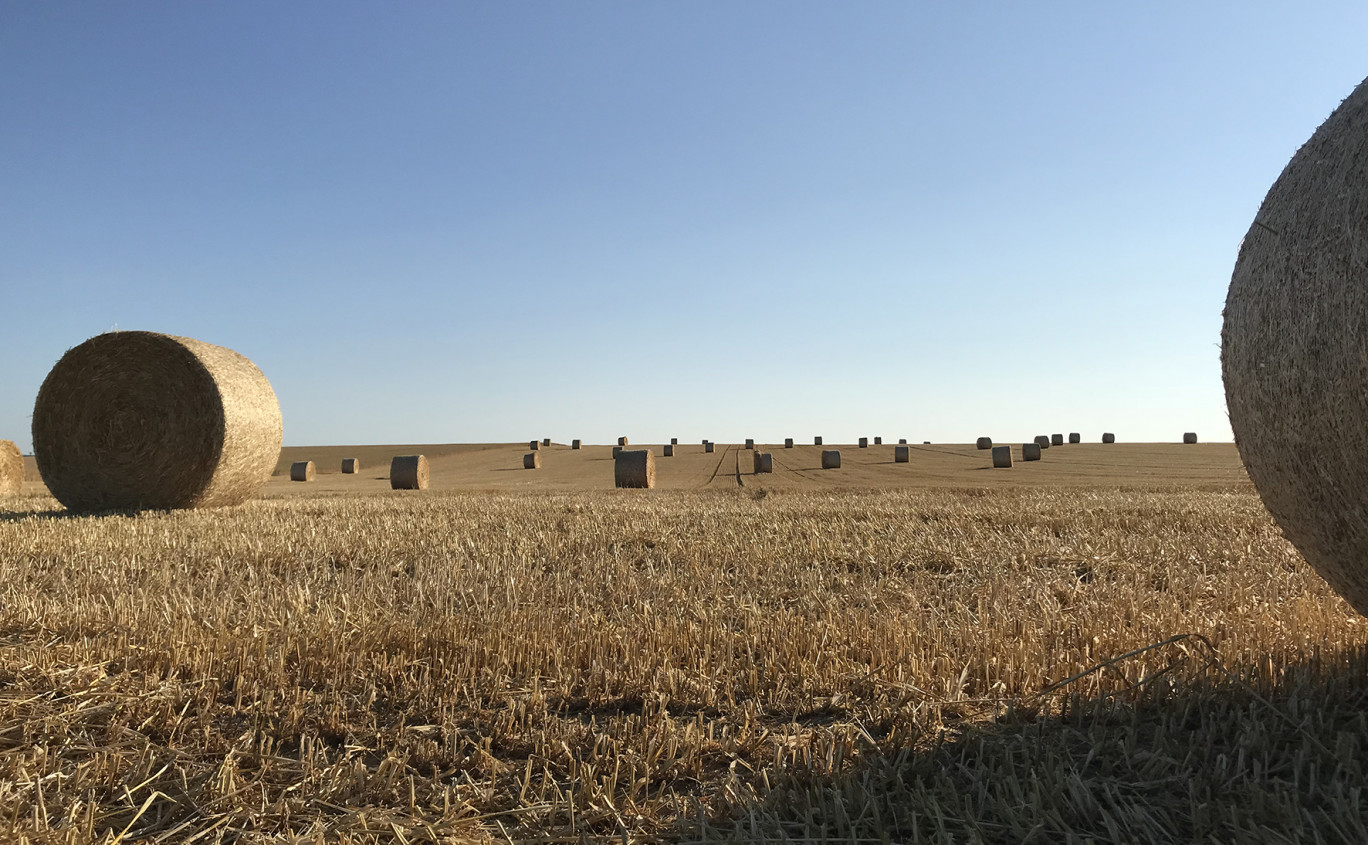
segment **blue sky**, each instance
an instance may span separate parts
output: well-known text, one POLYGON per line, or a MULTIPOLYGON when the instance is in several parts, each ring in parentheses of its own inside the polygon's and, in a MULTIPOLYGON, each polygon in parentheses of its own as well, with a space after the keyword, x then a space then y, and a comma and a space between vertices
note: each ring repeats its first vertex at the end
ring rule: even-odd
POLYGON ((236 349, 260 365, 280 396, 288 444, 566 440, 826 437, 834 443, 866 435, 965 442, 983 433, 1007 442, 1049 432, 1117 433, 1121 440, 1230 439, 1219 369, 1220 313, 1238 245, 1267 189, 1298 146, 1363 77, 1368 5, 1250 3, 782 3, 20 3, 0 7, 0 429, 27 451, 33 398, 63 350, 112 327, 183 334, 236 349))

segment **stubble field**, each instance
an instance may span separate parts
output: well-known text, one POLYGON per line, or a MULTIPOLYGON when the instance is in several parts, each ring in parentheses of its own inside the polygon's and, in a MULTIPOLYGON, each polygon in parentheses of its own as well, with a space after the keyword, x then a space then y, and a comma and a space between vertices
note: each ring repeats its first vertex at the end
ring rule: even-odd
POLYGON ((434 457, 434 489, 423 493, 388 492, 370 472, 303 485, 273 479, 262 500, 222 511, 69 517, 35 485, 0 507, 0 810, 7 840, 43 842, 381 842, 780 841, 901 842, 1364 841, 1365 628, 1286 543, 1239 470, 1232 446, 1185 447, 1062 447, 1028 473, 979 471, 963 446, 931 450, 918 471, 869 450, 842 481, 755 477, 713 454, 732 475, 666 467, 661 491, 612 491, 586 449, 579 469, 522 490, 539 472, 503 472, 522 447, 464 447, 434 457))

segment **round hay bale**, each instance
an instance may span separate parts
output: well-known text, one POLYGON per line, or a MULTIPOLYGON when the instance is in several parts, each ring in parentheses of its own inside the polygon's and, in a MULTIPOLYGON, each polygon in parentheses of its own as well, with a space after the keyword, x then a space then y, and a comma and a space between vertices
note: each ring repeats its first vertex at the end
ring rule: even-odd
POLYGON ((910 463, 910 448, 906 445, 895 445, 894 458, 895 463, 910 463))
POLYGON ((1051 443, 1049 436, 1043 435, 1039 435, 1034 438, 1034 443, 1038 445, 1042 449, 1047 449, 1050 447, 1051 443))
POLYGON ((874 439, 874 444, 877 445, 882 445, 882 438, 878 436, 877 435, 874 439))
POLYGON ((523 465, 524 469, 529 469, 533 470, 541 468, 541 454, 535 451, 525 454, 523 461, 523 465))
POLYGON ((1081 444, 1081 433, 1076 432, 1068 434, 1068 442, 1071 444, 1081 444))
POLYGON ((772 453, 764 452, 755 452, 753 460, 753 474, 773 474, 773 458, 772 453))
POLYGON ((1041 459, 1042 449, 1046 447, 1041 444, 1038 437, 1036 442, 1023 444, 1022 449, 1022 457, 1023 461, 1037 461, 1041 459))
POLYGON ((423 455, 411 455, 407 456, 397 456, 392 459, 390 474, 391 489, 418 490, 427 489, 429 482, 429 472, 427 458, 423 455))
POLYGON ((612 450, 612 458, 617 459, 623 451, 623 447, 620 445, 615 445, 612 450))
POLYGON ((675 449, 675 444, 666 444, 663 448, 663 457, 673 457, 675 449))
POLYGON ((1113 444, 1117 441, 1114 433, 1103 433, 1101 442, 1104 444, 1113 444))
POLYGON ((672 437, 670 441, 670 445, 674 446, 678 445, 678 438, 674 437, 672 437))
POLYGON ((573 439, 571 446, 572 450, 581 450, 581 439, 573 439))
POLYGON ((1189 445, 1198 443, 1198 438, 1196 432, 1187 432, 1183 434, 1182 442, 1189 445))
POLYGON ((359 473, 360 467, 358 459, 354 458, 342 459, 341 470, 342 474, 355 474, 359 473))
POLYGON ((868 447, 868 437, 860 437, 858 443, 858 447, 863 449, 868 447))
POLYGON ((290 480, 296 482, 311 482, 315 480, 316 474, 316 468, 313 461, 309 460, 307 461, 296 461, 291 464, 290 475, 290 480))
POLYGON ((542 445, 549 448, 552 444, 551 438, 544 438, 542 441, 542 445))
POLYGON ((278 401, 267 379, 251 361, 232 350, 196 340, 144 331, 127 331, 99 335, 67 351, 49 373, 38 393, 32 423, 34 450, 40 474, 53 496, 73 511, 218 507, 239 504, 252 497, 272 474, 280 453, 282 425, 278 401))
POLYGON ((529 442, 529 449, 533 451, 538 451, 541 446, 541 442, 537 440, 533 440, 529 442))
POLYGON ((20 492, 25 476, 24 463, 22 455, 16 444, 8 440, 0 440, 0 495, 14 495, 20 492))
POLYGON ((1311 565, 1357 611, 1368 616, 1368 485, 1364 474, 1362 451, 1368 428, 1362 397, 1368 392, 1368 359, 1364 355, 1368 309, 1368 228, 1364 224, 1364 202, 1368 194, 1368 172, 1363 163, 1368 144, 1368 83, 1366 79, 1342 102, 1293 157, 1268 192, 1240 248, 1224 309, 1222 365, 1228 411, 1239 454, 1258 493, 1286 536, 1311 565))
POLYGON ((906 438, 900 438, 898 442, 898 445, 907 445, 908 442, 906 438))
POLYGON ((923 445, 931 445, 931 441, 927 440, 925 441, 923 441, 923 445))
POLYGON ((1060 433, 1055 433, 1050 436, 1050 446, 1057 446, 1064 445, 1064 436, 1060 433))
POLYGON ((823 446, 823 438, 820 436, 814 436, 814 446, 823 446))
POLYGON ((993 447, 992 439, 989 437, 979 437, 976 441, 976 448, 980 450, 985 450, 992 449, 993 447))
POLYGON ((705 440, 704 445, 704 449, 705 453, 713 453, 715 450, 714 443, 705 440))
POLYGON ((794 438, 786 438, 784 442, 784 448, 789 449, 794 448, 794 438))
POLYGON ((624 447, 628 445, 628 439, 626 436, 618 437, 618 441, 617 445, 624 447))
POLYGON ((822 469, 833 469, 840 468, 841 464, 841 454, 839 450, 824 450, 821 454, 821 465, 822 469))
POLYGON ((754 449, 754 439, 750 438, 745 439, 745 444, 744 448, 749 450, 754 449))
POLYGON ((654 458, 651 450, 625 450, 618 454, 615 461, 615 486, 619 488, 653 488, 655 484, 655 473, 654 458))
POLYGON ((1003 445, 992 447, 991 451, 992 459, 992 464, 994 468, 1012 468, 1013 462, 1010 446, 1003 445))

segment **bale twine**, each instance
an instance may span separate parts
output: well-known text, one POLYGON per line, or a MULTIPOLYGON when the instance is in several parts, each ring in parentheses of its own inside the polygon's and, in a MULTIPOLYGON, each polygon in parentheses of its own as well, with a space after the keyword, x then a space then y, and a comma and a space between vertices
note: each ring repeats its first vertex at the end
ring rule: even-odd
POLYGON ((1076 432, 1068 434, 1068 442, 1071 444, 1081 444, 1081 434, 1076 432))
POLYGON ((840 468, 841 464, 841 455, 839 450, 824 450, 821 454, 821 465, 822 469, 831 469, 840 468))
POLYGON ((291 481, 298 482, 311 482, 315 479, 316 473, 316 468, 313 461, 309 460, 307 461, 296 461, 291 464, 290 475, 291 481))
POLYGON ((533 451, 525 454, 523 461, 523 468, 533 470, 541 468, 541 457, 540 452, 533 451))
POLYGON ((993 448, 992 438, 988 437, 979 437, 976 441, 976 448, 980 450, 987 450, 993 448))
POLYGON ((705 453, 713 453, 715 450, 714 443, 705 440, 704 445, 704 449, 705 453))
POLYGON ((882 439, 879 435, 874 438, 874 444, 877 445, 882 445, 882 439))
POLYGON ((612 457, 616 460, 620 456, 623 451, 623 447, 621 445, 613 446, 612 453, 612 457))
POLYGON ((542 441, 542 445, 549 448, 552 444, 551 438, 544 438, 542 441))
POLYGON ((533 440, 529 442, 529 449, 533 451, 537 451, 540 449, 541 445, 540 441, 533 440))
POLYGON ((992 457, 992 464, 994 468, 1009 468, 1013 466, 1013 461, 1010 446, 1003 445, 992 447, 991 453, 992 457))
POLYGON ((392 459, 390 474, 391 489, 420 490, 427 489, 429 481, 429 472, 427 458, 423 455, 411 455, 407 456, 397 456, 392 459))
POLYGON ((580 450, 581 446, 581 439, 573 439, 571 446, 572 450, 580 450))
POLYGON ((1042 449, 1047 447, 1042 446, 1037 438, 1037 442, 1023 444, 1022 449, 1022 457, 1023 461, 1037 461, 1041 459, 1042 449))
POLYGON ((754 439, 750 438, 745 439, 745 444, 744 448, 749 450, 754 448, 754 439))
POLYGON ((355 458, 342 459, 341 470, 342 474, 358 474, 360 469, 359 460, 355 458))
POLYGON ((621 451, 615 458, 615 486, 619 488, 653 488, 655 484, 655 470, 653 454, 650 450, 621 451))
POLYGON ((1198 441, 1197 433, 1193 432, 1185 432, 1182 441, 1185 444, 1196 444, 1198 441))
POLYGON ((784 448, 789 449, 794 448, 794 438, 786 438, 784 442, 784 448))
POLYGON ((1368 182, 1364 159, 1368 144, 1368 83, 1366 79, 1342 102, 1294 156, 1268 192, 1240 248, 1225 305, 1222 338, 1222 367, 1230 422, 1241 459, 1264 503, 1294 546, 1323 578, 1361 614, 1368 614, 1368 477, 1364 476, 1362 451, 1368 426, 1362 398, 1368 390, 1368 362, 1364 356, 1364 318, 1368 313, 1368 232, 1363 224, 1368 182))
POLYGON ((1117 441, 1114 433, 1103 433, 1101 442, 1104 444, 1113 444, 1117 441))
POLYGON ((814 436, 814 446, 823 446, 823 438, 820 436, 814 436))
POLYGON ((618 437, 618 446, 628 446, 628 439, 626 436, 618 437))
POLYGON ((675 446, 674 444, 666 444, 663 448, 663 457, 674 457, 675 446))
POLYGON ((860 437, 858 443, 859 448, 868 448, 868 437, 860 437))
POLYGON ((1045 435, 1039 435, 1034 438, 1034 443, 1042 449, 1046 449, 1050 447, 1051 443, 1049 437, 1045 435))
POLYGON ((1060 433, 1051 434, 1050 441, 1050 445, 1055 446, 1064 445, 1064 436, 1060 433))
POLYGON ((755 452, 753 459, 753 473, 758 474, 773 473, 773 458, 772 453, 764 452, 755 452))
POLYGON ((0 440, 0 495, 12 495, 20 493, 25 476, 23 456, 16 444, 8 440, 0 440))
POLYGON ((32 424, 34 449, 40 473, 51 494, 71 510, 200 508, 240 504, 253 496, 273 472, 280 453, 282 426, 279 404, 267 379, 251 361, 232 350, 192 339, 140 331, 101 334, 66 352, 48 375, 38 393, 32 424))
POLYGON ((910 462, 910 448, 906 445, 895 445, 894 458, 895 463, 906 463, 910 462))

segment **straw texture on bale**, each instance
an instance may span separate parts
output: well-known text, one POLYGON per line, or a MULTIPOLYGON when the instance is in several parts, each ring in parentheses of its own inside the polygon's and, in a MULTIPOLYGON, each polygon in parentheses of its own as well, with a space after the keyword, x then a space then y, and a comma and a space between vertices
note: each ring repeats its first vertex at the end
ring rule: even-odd
POLYGON ((1013 461, 1010 446, 1003 445, 992 447, 991 453, 992 457, 992 463, 994 468, 1009 468, 1013 466, 1013 461))
POLYGON ((1199 441, 1196 432, 1185 432, 1182 441, 1185 444, 1195 444, 1199 441))
POLYGON ((392 459, 390 474, 391 489, 411 489, 422 490, 427 489, 429 482, 429 472, 427 458, 423 455, 411 455, 407 456, 397 456, 392 459))
POLYGON ((291 464, 290 475, 291 481, 298 482, 310 482, 314 480, 316 476, 316 468, 314 462, 310 460, 308 461, 296 461, 291 464))
POLYGON ((829 469, 840 468, 841 464, 841 454, 839 450, 824 450, 821 454, 821 465, 822 469, 829 469))
POLYGON ((524 469, 541 469, 541 457, 540 453, 535 451, 525 454, 523 461, 523 465, 524 469))
POLYGON ((715 450, 714 444, 711 442, 704 442, 704 449, 705 453, 713 453, 715 450))
POLYGON ((754 449, 754 439, 748 437, 745 441, 745 449, 754 449))
POLYGON ((347 458, 342 460, 341 471, 344 474, 357 474, 360 470, 359 460, 355 458, 347 458))
POLYGON ((1050 436, 1050 445, 1055 446, 1064 445, 1064 435, 1060 433, 1055 433, 1050 436))
POLYGON ((753 473, 758 474, 773 473, 773 458, 772 453, 764 452, 755 452, 753 459, 753 473))
POLYGON ((20 493, 25 476, 23 456, 16 444, 8 440, 0 440, 0 495, 12 495, 20 493))
POLYGON ((571 446, 572 450, 579 450, 581 447, 581 439, 573 439, 571 446))
POLYGON ((626 436, 618 437, 618 446, 625 446, 629 445, 628 443, 628 439, 626 436))
POLYGON ((51 370, 37 395, 32 424, 34 450, 40 474, 53 496, 71 510, 200 508, 236 505, 252 497, 272 473, 280 453, 282 425, 278 401, 267 379, 251 361, 230 349, 187 338, 140 331, 101 334, 67 351, 51 370))
POLYGON ((541 442, 536 440, 529 441, 529 446, 530 450, 534 451, 538 451, 541 446, 541 442))
POLYGON ((655 473, 654 458, 651 450, 626 450, 618 454, 615 461, 615 486, 619 488, 653 488, 655 484, 655 473))
POLYGON ((1039 435, 1034 438, 1034 443, 1038 445, 1042 449, 1046 449, 1050 447, 1050 438, 1045 435, 1039 435))
POLYGON ((868 437, 860 437, 858 443, 859 448, 868 448, 868 437))
POLYGON ((786 438, 784 442, 784 448, 789 449, 794 448, 794 438, 786 438))
POLYGON ((1081 433, 1074 432, 1068 435, 1068 442, 1071 444, 1081 444, 1081 433))
POLYGON ((1289 540, 1319 574, 1359 612, 1368 616, 1368 477, 1364 473, 1363 449, 1368 430, 1363 398, 1368 395, 1368 357, 1364 353, 1368 320, 1368 113, 1368 80, 1363 80, 1296 153, 1270 189, 1241 245, 1226 300, 1222 336, 1222 366, 1229 417, 1240 456, 1262 500, 1289 540))
POLYGON ((663 448, 663 457, 674 457, 675 444, 666 444, 663 448))
POLYGON ((1104 433, 1102 436, 1102 444, 1113 444, 1117 441, 1114 433, 1104 433))
POLYGON ((1023 461, 1037 461, 1041 459, 1042 450, 1044 447, 1038 441, 1022 445, 1022 457, 1023 461))
POLYGON ((896 445, 894 452, 894 459, 895 463, 906 463, 910 462, 910 448, 906 445, 896 445))
POLYGON ((814 436, 814 446, 823 446, 823 438, 820 436, 814 436))
POLYGON ((980 450, 987 450, 993 448, 992 438, 988 437, 979 437, 976 441, 976 448, 980 450))

